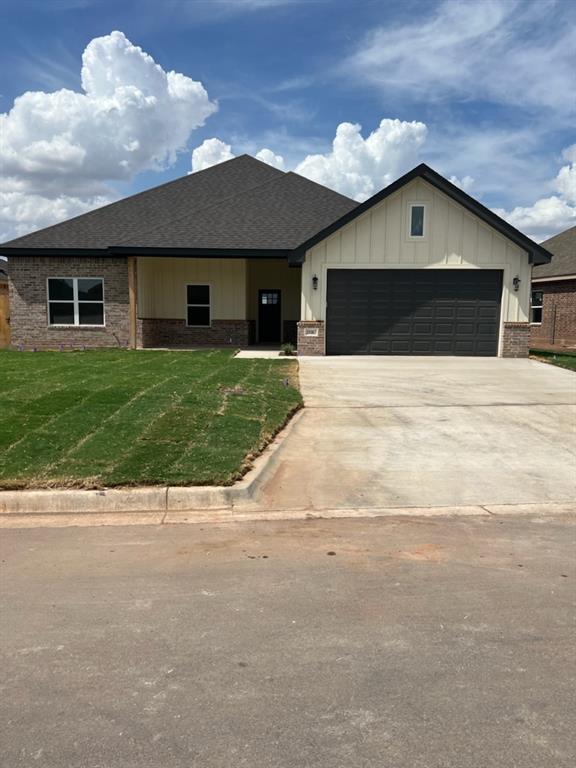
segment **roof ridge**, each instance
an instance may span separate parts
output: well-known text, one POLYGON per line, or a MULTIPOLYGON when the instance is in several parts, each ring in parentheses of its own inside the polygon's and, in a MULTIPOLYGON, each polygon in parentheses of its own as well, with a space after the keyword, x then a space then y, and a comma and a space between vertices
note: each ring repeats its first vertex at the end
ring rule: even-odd
POLYGON ((186 180, 191 176, 197 176, 213 169, 217 167, 225 165, 241 158, 248 158, 275 171, 282 174, 287 173, 268 164, 245 153, 197 171, 189 172, 186 174, 140 191, 130 195, 126 196, 63 220, 30 232, 0 244, 0 246, 6 246, 14 240, 19 240, 30 235, 55 229, 84 217, 89 216, 105 210, 122 203, 127 200, 133 200, 148 194, 186 180))
MULTIPOLYGON (((202 213, 212 208, 215 208, 229 201, 247 194, 264 186, 278 182, 284 179, 287 173, 280 171, 283 175, 279 177, 254 185, 245 189, 240 192, 221 198, 216 202, 211 203, 203 207, 195 209, 194 215, 202 213)), ((165 222, 160 226, 156 226, 146 229, 139 230, 139 235, 145 235, 174 224, 189 217, 191 213, 188 213, 165 222)), ((115 244, 120 247, 129 238, 124 238, 115 244)), ((251 157, 249 155, 244 156, 251 157)))

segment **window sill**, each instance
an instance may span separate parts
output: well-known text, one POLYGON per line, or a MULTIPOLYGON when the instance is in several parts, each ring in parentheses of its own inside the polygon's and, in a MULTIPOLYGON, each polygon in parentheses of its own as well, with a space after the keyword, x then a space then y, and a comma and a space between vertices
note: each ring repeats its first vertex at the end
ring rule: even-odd
POLYGON ((86 329, 90 330, 99 329, 105 329, 107 325, 92 325, 84 324, 80 325, 72 324, 48 324, 48 329, 67 329, 65 330, 73 329, 77 330, 86 329))

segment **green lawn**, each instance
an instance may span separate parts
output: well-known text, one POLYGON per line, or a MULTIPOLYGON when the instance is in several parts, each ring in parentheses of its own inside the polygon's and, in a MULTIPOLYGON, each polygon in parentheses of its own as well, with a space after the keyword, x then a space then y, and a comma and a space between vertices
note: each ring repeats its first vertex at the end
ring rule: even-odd
POLYGON ((164 484, 183 485, 230 484, 245 471, 248 460, 261 450, 302 402, 297 386, 297 362, 288 360, 234 359, 228 350, 192 352, 102 350, 81 352, 0 352, 0 488, 43 487, 76 487, 93 488, 140 484, 164 484))
POLYGON ((531 356, 548 363, 576 371, 576 353, 567 352, 563 353, 553 352, 534 349, 530 351, 531 356))

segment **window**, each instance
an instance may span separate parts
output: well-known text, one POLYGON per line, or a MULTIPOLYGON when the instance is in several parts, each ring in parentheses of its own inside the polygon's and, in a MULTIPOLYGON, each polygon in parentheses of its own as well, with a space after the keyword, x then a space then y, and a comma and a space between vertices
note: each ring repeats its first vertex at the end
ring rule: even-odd
POLYGON ((210 307, 210 285, 187 285, 187 326, 210 326, 211 322, 210 307))
POLYGON ((410 237, 424 237, 425 225, 425 206, 422 204, 410 204, 410 237))
POLYGON ((261 292, 261 304, 266 305, 277 305, 279 301, 279 296, 278 292, 274 291, 275 292, 261 292))
POLYGON ((543 302, 543 291, 532 291, 531 296, 531 305, 530 320, 532 324, 542 324, 543 302))
POLYGON ((49 325, 73 325, 104 326, 104 292, 103 278, 48 278, 48 317, 49 325))

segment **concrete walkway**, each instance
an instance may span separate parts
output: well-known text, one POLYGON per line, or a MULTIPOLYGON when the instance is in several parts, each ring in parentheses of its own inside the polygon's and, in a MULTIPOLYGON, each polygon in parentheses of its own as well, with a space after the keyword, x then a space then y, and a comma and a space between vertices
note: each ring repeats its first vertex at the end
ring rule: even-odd
POLYGON ((300 377, 306 408, 284 444, 282 454, 255 501, 267 509, 321 509, 444 506, 576 502, 576 374, 535 361, 480 358, 329 357, 300 359, 300 377))

